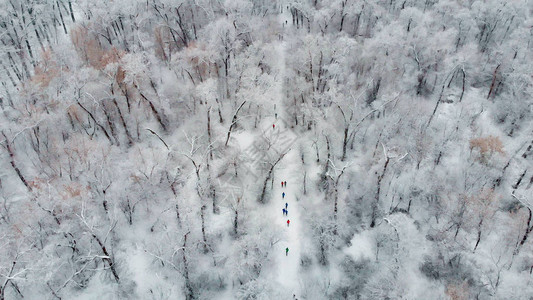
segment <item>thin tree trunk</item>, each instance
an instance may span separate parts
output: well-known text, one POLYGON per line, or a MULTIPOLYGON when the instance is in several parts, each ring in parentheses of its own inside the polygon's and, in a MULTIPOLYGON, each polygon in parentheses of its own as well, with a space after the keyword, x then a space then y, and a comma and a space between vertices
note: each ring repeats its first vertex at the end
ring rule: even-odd
POLYGON ((236 238, 238 235, 238 206, 240 203, 240 198, 237 199, 237 204, 234 209, 234 222, 233 224, 234 234, 236 238))
POLYGON ((342 156, 341 161, 344 161, 346 157, 346 149, 348 140, 348 136, 349 126, 346 126, 344 130, 343 148, 342 156))
POLYGON ((480 223, 479 221, 478 225, 477 240, 475 246, 473 250, 473 252, 475 252, 480 242, 482 230, 483 218, 481 218, 480 223))
POLYGON ((462 101, 465 91, 465 85, 466 75, 464 69, 462 69, 462 90, 459 101, 460 102, 462 101))
POLYGON ((327 150, 327 160, 326 158, 325 163, 324 170, 322 176, 322 185, 323 183, 322 189, 323 187, 326 191, 326 195, 329 188, 328 174, 329 170, 330 160, 331 155, 330 142, 328 136, 324 135, 326 140, 327 150))
POLYGON ((533 226, 531 225, 532 219, 532 212, 530 208, 528 208, 528 218, 526 226, 526 230, 521 240, 516 247, 514 251, 514 255, 517 255, 520 251, 521 247, 525 244, 531 231, 533 230, 533 226))
POLYGON ((163 121, 161 115, 156 109, 152 101, 148 100, 148 98, 144 96, 144 94, 137 88, 141 97, 146 101, 148 102, 151 110, 160 125, 165 132, 168 130, 167 127, 163 121))
POLYGON ((125 130, 126 135, 128 139, 128 144, 130 147, 133 143, 133 139, 130 133, 124 118, 121 110, 115 98, 113 98, 113 102, 115 106, 117 109, 121 123, 123 126, 125 130))
POLYGON ((228 130, 227 137, 225 144, 226 148, 227 147, 230 137, 233 127, 236 125, 237 121, 237 116, 240 110, 244 105, 247 101, 246 100, 241 103, 241 104, 238 108, 233 116, 232 121, 228 130))
POLYGON ((495 69, 493 73, 493 76, 491 84, 488 95, 487 94, 487 99, 491 98, 490 97, 493 93, 498 71, 501 65, 500 63, 495 69))
POLYGON ((372 217, 370 226, 372 229, 375 225, 375 223, 377 216, 377 212, 379 204, 382 180, 385 175, 390 159, 391 158, 387 157, 384 165, 382 173, 378 178, 377 189, 376 193, 375 200, 372 206, 372 217))
POLYGON ((211 161, 213 158, 212 147, 212 143, 211 124, 211 120, 210 115, 211 107, 209 107, 207 111, 207 126, 208 140, 209 154, 211 161))
POLYGON ((5 140, 6 146, 6 148, 10 157, 10 163, 12 167, 15 171, 17 175, 22 182, 27 188, 30 192, 33 189, 29 185, 26 179, 22 174, 20 170, 15 162, 15 155, 13 150, 11 146, 11 142, 8 139, 4 131, 2 131, 2 134, 5 140))
POLYGON ((190 279, 189 274, 189 267, 188 260, 186 255, 187 245, 187 240, 188 234, 191 232, 187 232, 184 236, 183 249, 183 254, 182 256, 184 268, 183 270, 183 274, 185 281, 186 295, 186 299, 189 300, 195 299, 195 297, 190 279))
POLYGON ((202 205, 201 210, 201 223, 202 229, 201 227, 203 241, 204 243, 203 247, 204 249, 204 253, 207 253, 208 251, 208 247, 206 235, 205 228, 205 213, 206 205, 202 205))
POLYGON ((303 194, 306 195, 307 193, 306 185, 307 177, 307 173, 308 172, 304 171, 303 184, 303 194))
POLYGON ((72 2, 70 1, 68 1, 68 3, 70 14, 72 21, 73 22, 75 22, 75 19, 72 7, 72 2))
POLYGON ((78 100, 77 103, 87 114, 88 114, 95 124, 98 127, 102 130, 107 138, 110 142, 112 145, 113 143, 113 142, 110 136, 107 132, 105 128, 102 125, 97 122, 92 113, 85 108, 78 100))
POLYGON ((67 34, 68 34, 65 23, 63 17, 61 10, 61 9, 58 2, 56 0, 56 3, 59 14, 62 26, 64 30, 64 33, 67 34))
POLYGON ((223 116, 222 118, 221 108, 221 104, 219 100, 218 99, 217 97, 216 100, 216 101, 218 105, 218 110, 219 122, 221 125, 224 121, 223 116))
POLYGON ((275 167, 278 163, 288 152, 285 152, 272 164, 270 169, 265 180, 263 185, 262 192, 258 200, 260 203, 265 204, 264 198, 265 200, 266 189, 268 182, 271 178, 273 171, 275 167))
POLYGON ((337 222, 338 212, 338 184, 340 180, 341 177, 344 173, 345 168, 343 168, 343 170, 341 172, 337 177, 337 178, 334 183, 334 227, 333 234, 336 235, 337 235, 337 230, 338 226, 337 222))
POLYGON ((111 134, 113 137, 115 141, 117 146, 120 146, 120 142, 117 135, 116 130, 116 128, 114 122, 112 121, 110 113, 106 106, 102 103, 103 107, 104 114, 105 114, 108 127, 110 128, 111 134))
POLYGON ((527 168, 520 176, 516 183, 512 186, 513 189, 517 189, 518 187, 521 183, 527 171, 527 168))
POLYGON ((107 250, 106 247, 97 236, 93 233, 92 235, 99 245, 105 257, 101 259, 108 264, 111 271, 117 283, 119 280, 120 279, 116 270, 114 262, 107 250))

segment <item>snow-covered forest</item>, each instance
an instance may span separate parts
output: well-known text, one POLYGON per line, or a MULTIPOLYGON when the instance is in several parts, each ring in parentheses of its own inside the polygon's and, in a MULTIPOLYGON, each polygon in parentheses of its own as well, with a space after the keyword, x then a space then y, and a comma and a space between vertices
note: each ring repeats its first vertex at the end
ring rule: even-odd
POLYGON ((533 2, 524 0, 0 0, 0 299, 513 299, 531 299, 533 292, 533 2))

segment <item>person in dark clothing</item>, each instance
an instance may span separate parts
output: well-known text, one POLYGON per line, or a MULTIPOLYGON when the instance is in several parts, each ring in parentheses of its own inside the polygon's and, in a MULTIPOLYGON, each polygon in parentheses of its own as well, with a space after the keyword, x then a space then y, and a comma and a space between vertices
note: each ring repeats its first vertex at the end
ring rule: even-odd
POLYGON ((289 248, 288 247, 284 250, 286 250, 286 256, 288 256, 289 248))
POLYGON ((285 195, 284 191, 282 194, 282 199, 284 199, 285 195))
POLYGON ((284 181, 284 187, 286 187, 287 183, 288 182, 284 181))
POLYGON ((284 216, 285 216, 287 212, 285 208, 283 209, 282 210, 284 216))
POLYGON ((285 209, 289 208, 288 207, 288 203, 285 204, 285 209))
POLYGON ((289 210, 285 209, 285 215, 288 216, 288 211, 289 210))

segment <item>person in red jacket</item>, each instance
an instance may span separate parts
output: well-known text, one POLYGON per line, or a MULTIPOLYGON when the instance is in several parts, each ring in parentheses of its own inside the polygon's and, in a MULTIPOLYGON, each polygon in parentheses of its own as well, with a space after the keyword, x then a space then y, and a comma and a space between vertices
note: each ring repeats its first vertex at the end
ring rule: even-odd
POLYGON ((290 221, 291 220, 287 220, 287 225, 289 228, 290 221))
POLYGON ((282 180, 281 182, 281 186, 283 189, 284 185, 284 182, 282 180))

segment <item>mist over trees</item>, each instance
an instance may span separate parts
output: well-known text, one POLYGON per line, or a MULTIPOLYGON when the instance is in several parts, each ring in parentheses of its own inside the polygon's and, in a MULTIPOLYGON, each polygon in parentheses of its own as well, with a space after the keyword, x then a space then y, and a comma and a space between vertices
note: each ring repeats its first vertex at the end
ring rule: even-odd
POLYGON ((525 0, 399 0, 225 0, 140 0, 118 1, 68 0, 0 0, 0 299, 415 299, 529 299, 533 293, 533 122, 533 17, 533 3, 525 0), (276 223, 280 209, 279 181, 289 180, 292 227, 276 223), (298 248, 286 254, 283 249, 298 235, 298 248))

